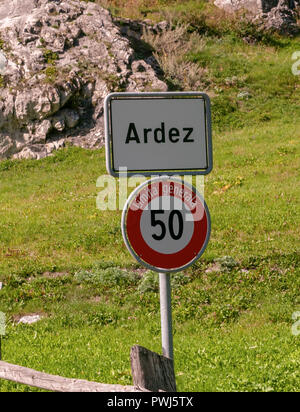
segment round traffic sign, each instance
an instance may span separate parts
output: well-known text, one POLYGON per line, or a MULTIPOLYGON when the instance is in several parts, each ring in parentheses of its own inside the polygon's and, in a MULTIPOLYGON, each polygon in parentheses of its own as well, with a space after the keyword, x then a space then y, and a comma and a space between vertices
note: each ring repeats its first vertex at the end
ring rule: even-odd
POLYGON ((158 177, 144 183, 134 190, 128 199, 123 211, 122 220, 122 231, 124 240, 131 254, 143 265, 158 272, 173 272, 181 270, 191 265, 202 255, 207 245, 210 234, 210 215, 206 204, 196 188, 178 178, 166 177, 158 177))

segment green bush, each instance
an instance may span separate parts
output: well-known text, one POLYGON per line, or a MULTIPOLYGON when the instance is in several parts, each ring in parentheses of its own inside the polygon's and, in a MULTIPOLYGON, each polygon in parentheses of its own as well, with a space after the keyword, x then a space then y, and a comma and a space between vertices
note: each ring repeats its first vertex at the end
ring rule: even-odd
POLYGON ((100 269, 92 271, 80 271, 75 274, 75 280, 80 283, 87 283, 100 286, 112 287, 115 286, 126 286, 133 285, 137 284, 138 279, 138 275, 134 272, 121 269, 117 267, 109 267, 105 269, 100 269))
POLYGON ((229 256, 225 256, 215 260, 215 262, 219 264, 220 266, 220 271, 225 272, 229 272, 238 266, 238 264, 233 257, 229 256))
POLYGON ((43 54, 45 59, 46 63, 53 65, 59 58, 57 53, 52 51, 53 50, 45 49, 43 54))
MULTIPOLYGON (((155 272, 151 271, 147 271, 143 276, 138 286, 138 292, 142 294, 149 292, 157 292, 159 289, 159 274, 155 272)), ((189 277, 187 276, 182 272, 176 272, 178 273, 171 274, 171 285, 172 289, 176 289, 185 284, 189 282, 189 277)))

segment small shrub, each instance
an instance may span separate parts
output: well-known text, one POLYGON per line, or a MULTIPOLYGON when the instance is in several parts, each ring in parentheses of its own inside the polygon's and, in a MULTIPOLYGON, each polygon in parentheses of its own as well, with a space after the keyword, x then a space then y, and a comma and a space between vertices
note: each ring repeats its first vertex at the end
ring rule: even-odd
MULTIPOLYGON (((149 292, 157 292, 159 289, 159 274, 155 272, 151 271, 147 271, 143 276, 138 286, 138 292, 142 294, 149 292)), ((189 278, 182 272, 176 272, 178 273, 171 274, 171 285, 172 289, 176 289, 181 286, 189 282, 189 278)))
POLYGON ((102 311, 100 310, 99 312, 91 313, 90 312, 87 316, 87 321, 86 323, 91 326, 102 326, 116 323, 119 317, 117 312, 107 311, 102 311))
POLYGON ((175 28, 176 29, 170 28, 157 35, 154 35, 146 30, 144 36, 144 40, 155 50, 154 55, 156 59, 159 63, 168 81, 185 90, 196 90, 202 88, 207 83, 206 76, 206 69, 202 67, 198 64, 187 60, 186 55, 193 50, 202 50, 205 46, 206 41, 196 33, 189 35, 187 31, 187 26, 180 25, 175 28))
POLYGON ((45 49, 43 54, 45 59, 46 63, 53 65, 59 58, 57 53, 52 51, 53 50, 45 49))
POLYGON ((138 276, 135 272, 123 270, 119 268, 115 267, 110 267, 105 269, 100 269, 92 271, 80 271, 75 274, 75 280, 80 283, 89 283, 94 285, 110 287, 117 286, 126 286, 135 285, 138 280, 138 276))
POLYGON ((213 110, 212 111, 213 121, 217 124, 224 124, 224 118, 225 116, 229 116, 236 112, 238 108, 236 101, 233 100, 230 96, 224 95, 220 95, 216 97, 215 97, 212 102, 212 106, 213 110))
POLYGON ((143 276, 138 286, 138 292, 142 294, 144 293, 151 292, 157 292, 159 289, 159 274, 152 271, 147 271, 143 276))
POLYGON ((239 310, 235 308, 232 305, 228 304, 224 304, 226 305, 222 305, 218 308, 217 309, 215 313, 215 319, 218 324, 227 323, 234 321, 239 317, 239 310))
POLYGON ((5 86, 5 80, 3 75, 0 75, 0 88, 4 88, 5 86))
POLYGON ((56 67, 54 66, 50 66, 45 69, 44 72, 46 76, 46 81, 50 83, 51 83, 55 82, 58 76, 58 71, 56 67))
POLYGON ((239 265, 238 264, 231 256, 225 256, 215 260, 215 262, 219 264, 220 266, 220 271, 223 272, 229 272, 239 265))

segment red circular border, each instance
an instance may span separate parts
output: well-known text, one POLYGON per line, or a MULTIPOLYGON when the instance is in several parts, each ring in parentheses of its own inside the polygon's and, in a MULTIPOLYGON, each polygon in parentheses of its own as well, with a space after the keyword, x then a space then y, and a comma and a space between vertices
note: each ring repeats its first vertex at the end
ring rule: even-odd
MULTIPOLYGON (((145 189, 153 187, 153 185, 158 185, 159 196, 163 196, 162 189, 162 181, 147 184, 137 193, 128 206, 127 213, 125 221, 126 225, 127 238, 131 247, 140 259, 151 266, 163 269, 170 270, 186 266, 190 262, 199 254, 205 243, 208 232, 208 219, 205 207, 199 196, 183 183, 173 181, 167 182, 170 184, 179 185, 184 189, 185 193, 188 191, 193 194, 196 201, 196 210, 203 214, 202 220, 194 220, 194 232, 187 246, 180 251, 173 254, 164 254, 156 251, 149 247, 147 243, 143 239, 140 228, 140 222, 141 216, 146 205, 141 208, 132 207, 133 202, 138 203, 137 200, 145 189)), ((175 194, 170 192, 169 196, 174 196, 175 194)), ((175 195, 177 197, 184 201, 182 197, 175 195)), ((154 198, 150 198, 149 202, 154 198)))

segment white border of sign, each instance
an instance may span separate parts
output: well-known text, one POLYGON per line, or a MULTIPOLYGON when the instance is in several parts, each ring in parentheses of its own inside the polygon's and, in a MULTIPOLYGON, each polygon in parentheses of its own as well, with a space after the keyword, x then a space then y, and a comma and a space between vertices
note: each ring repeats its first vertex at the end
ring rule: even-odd
POLYGON ((145 267, 151 270, 161 273, 172 273, 176 272, 181 271, 187 268, 197 261, 202 255, 206 249, 210 238, 211 230, 211 219, 208 207, 205 201, 201 195, 195 187, 188 183, 178 178, 175 178, 171 176, 161 176, 148 180, 137 187, 130 195, 124 207, 122 215, 121 226, 123 238, 126 245, 129 251, 134 258, 141 264, 145 267), (196 194, 200 199, 203 205, 206 212, 207 218, 207 232, 205 241, 201 249, 197 255, 187 264, 178 268, 172 269, 164 269, 153 266, 142 260, 136 253, 132 247, 129 240, 127 236, 127 232, 126 223, 128 210, 132 201, 143 188, 153 182, 163 181, 166 180, 171 180, 182 184, 187 186, 196 193, 196 194))
POLYGON ((211 117, 210 100, 207 94, 200 92, 157 92, 137 93, 126 92, 122 93, 111 93, 105 98, 104 105, 105 138, 106 152, 106 167, 109 174, 115 177, 129 177, 137 174, 145 176, 166 175, 205 175, 211 172, 213 166, 212 145, 211 122, 211 117), (110 105, 112 100, 116 99, 121 100, 135 99, 138 98, 142 98, 149 99, 154 98, 171 99, 198 98, 203 99, 205 107, 205 116, 206 122, 205 126, 206 132, 206 143, 208 167, 206 169, 184 170, 145 170, 138 170, 136 171, 128 170, 124 172, 114 169, 112 151, 112 123, 110 105))

